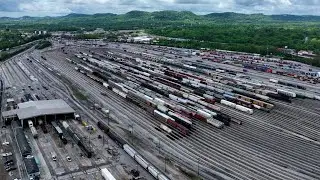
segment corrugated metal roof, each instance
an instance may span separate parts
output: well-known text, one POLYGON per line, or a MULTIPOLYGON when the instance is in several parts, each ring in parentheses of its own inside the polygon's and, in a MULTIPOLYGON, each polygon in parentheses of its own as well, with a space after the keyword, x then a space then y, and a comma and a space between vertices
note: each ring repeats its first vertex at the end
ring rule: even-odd
POLYGON ((3 117, 7 117, 17 115, 19 119, 28 119, 34 117, 45 115, 60 114, 67 114, 76 112, 63 100, 61 99, 56 99, 54 100, 53 100, 31 101, 17 104, 19 109, 17 109, 3 112, 3 117))

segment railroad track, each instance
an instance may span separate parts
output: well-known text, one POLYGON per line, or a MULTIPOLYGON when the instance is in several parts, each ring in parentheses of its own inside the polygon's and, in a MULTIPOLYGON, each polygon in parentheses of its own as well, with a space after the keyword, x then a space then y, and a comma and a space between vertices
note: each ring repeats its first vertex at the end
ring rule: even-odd
MULTIPOLYGON (((260 121, 256 122, 249 122, 252 120, 244 122, 253 127, 250 128, 246 127, 245 128, 239 127, 229 127, 225 128, 228 129, 224 136, 219 136, 222 131, 216 130, 220 132, 210 131, 206 125, 201 123, 202 122, 195 123, 195 132, 190 137, 179 139, 181 140, 175 140, 175 142, 179 141, 180 147, 184 147, 190 150, 190 148, 186 147, 185 142, 189 144, 200 149, 205 147, 205 152, 210 152, 210 148, 214 148, 220 155, 229 150, 231 154, 229 160, 231 160, 239 155, 239 149, 238 152, 232 144, 237 142, 250 143, 254 148, 255 152, 245 147, 245 145, 238 143, 238 147, 242 147, 242 151, 251 161, 253 157, 248 156, 253 152, 254 153, 261 152, 260 148, 264 147, 264 151, 269 150, 268 153, 273 151, 274 148, 268 148, 261 145, 260 144, 256 145, 254 144, 261 138, 261 144, 266 143, 267 138, 262 138, 264 134, 269 131, 276 134, 272 136, 269 136, 276 139, 267 141, 270 146, 272 143, 276 143, 276 141, 281 139, 284 133, 279 130, 272 127, 267 126, 260 121), (230 145, 222 144, 223 148, 219 152, 217 147, 210 145, 214 142, 209 139, 214 135, 225 141, 226 137, 231 137, 235 139, 227 144, 230 145), (241 138, 237 138, 237 136, 246 137, 246 141, 242 140, 241 138), (197 130, 204 133, 198 135, 197 130), (282 134, 281 138, 277 138, 279 134, 282 134), (254 138, 250 139, 251 134, 254 138), (197 142, 197 146, 193 145, 197 142), (235 152, 230 151, 232 150, 235 152)), ((297 179, 305 177, 302 173, 290 174, 291 172, 289 168, 285 169, 286 163, 282 163, 281 165, 266 169, 258 170, 268 164, 268 157, 264 157, 264 155, 260 155, 260 159, 256 160, 254 165, 258 166, 253 168, 249 163, 249 168, 255 172, 251 177, 259 177, 263 178, 265 173, 274 173, 278 175, 284 170, 285 170, 284 176, 272 176, 275 180, 277 177, 290 178, 294 178, 293 175, 296 175, 297 179), (280 167, 281 171, 276 169, 280 167)), ((103 91, 109 91, 102 86, 97 85, 94 81, 87 83, 93 88, 98 90, 91 90, 90 92, 94 94, 93 96, 99 97, 99 98, 109 100, 120 102, 121 105, 123 102, 117 98, 114 98, 115 94, 108 93, 108 98, 104 97, 100 97, 99 91, 103 91)), ((135 119, 140 126, 145 127, 156 127, 157 121, 153 120, 147 124, 144 122, 139 121, 139 122, 135 119)), ((226 172, 231 173, 239 172, 243 169, 237 171, 234 167, 229 169, 228 166, 224 165, 224 169, 219 169, 219 171, 226 173, 226 172)), ((86 77, 76 72, 72 73, 74 74, 69 74, 72 79, 81 78, 86 78, 86 77)), ((308 164, 299 160, 303 160, 300 158, 295 161, 296 162, 301 162, 294 167, 296 168, 300 165, 304 168, 312 164, 308 164)), ((244 158, 241 159, 237 159, 237 163, 238 162, 245 167, 247 167, 249 162, 244 158)), ((228 112, 234 117, 238 117, 246 119, 248 117, 244 115, 238 115, 242 113, 232 113, 228 112)), ((115 106, 118 108, 127 109, 127 111, 132 112, 132 106, 115 106)), ((286 158, 287 163, 293 164, 292 159, 290 163, 290 156, 284 156, 283 157, 284 151, 283 154, 279 155, 278 157, 286 158)), ((298 139, 298 141, 291 144, 294 145, 297 143, 303 143, 306 141, 298 139)), ((318 172, 314 172, 314 174, 310 173, 307 175, 311 177, 313 176, 316 177, 318 172)), ((145 113, 139 112, 138 113, 142 113, 138 116, 149 118, 145 116, 145 113)), ((290 135, 289 139, 296 140, 296 138, 290 135)), ((261 118, 266 120, 270 118, 269 116, 261 118)), ((291 146, 284 146, 287 144, 284 144, 283 150, 291 146)), ((300 152, 301 154, 301 149, 298 149, 297 154, 300 152)), ((152 133, 156 136, 160 135, 157 133, 152 133)), ((312 153, 310 153, 310 158, 313 158, 312 153)), ((134 109, 135 113, 140 110, 134 109)), ((272 157, 274 153, 273 153, 268 156, 272 157)), ((313 165, 312 167, 316 168, 317 166, 313 165)), ((304 146, 300 145, 299 148, 301 148, 304 146)), ((223 157, 225 156, 221 156, 223 162, 223 157)), ((214 172, 218 174, 221 172, 214 172)), ((78 79, 77 82, 81 82, 78 79)), ((167 137, 161 137, 164 139, 167 137)), ((168 142, 172 142, 169 139, 168 142)), ((209 157, 211 154, 207 154, 209 157)), ((270 163, 269 165, 275 165, 270 163)), ((243 175, 238 177, 243 177, 244 173, 243 175)), ((277 162, 280 164, 280 161, 277 162)), ((284 142, 283 140, 280 142, 284 142)), ((233 177, 237 177, 236 175, 233 177)), ((209 172, 206 173, 210 174, 209 172)), ((284 139, 287 140, 287 138, 284 139)), ((192 159, 195 160, 195 158, 192 159)), ((275 158, 272 159, 275 160, 275 158)), ((296 169, 299 170, 299 168, 296 169)))

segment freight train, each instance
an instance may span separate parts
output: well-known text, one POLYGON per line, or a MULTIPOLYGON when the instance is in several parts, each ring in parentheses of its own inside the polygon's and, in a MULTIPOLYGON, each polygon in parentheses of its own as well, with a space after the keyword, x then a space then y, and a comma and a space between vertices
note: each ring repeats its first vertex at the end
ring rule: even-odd
POLYGON ((156 179, 161 180, 171 180, 167 177, 160 171, 150 163, 142 156, 138 153, 131 147, 129 146, 127 142, 112 130, 108 125, 101 121, 98 121, 97 124, 98 127, 112 139, 118 143, 130 156, 134 159, 145 169, 156 179))
POLYGON ((159 180, 169 180, 169 178, 167 177, 160 171, 154 166, 150 163, 141 155, 137 152, 131 147, 127 144, 124 144, 123 147, 124 151, 125 151, 145 169, 156 179, 159 180))
POLYGON ((32 155, 32 150, 29 144, 22 127, 17 127, 15 130, 15 137, 22 156, 25 157, 32 155))
POLYGON ((67 144, 67 140, 63 134, 63 132, 59 126, 58 126, 56 122, 52 121, 51 123, 54 129, 63 143, 66 144, 67 144))
POLYGON ((63 127, 68 133, 72 138, 74 141, 86 155, 89 158, 91 158, 94 153, 91 147, 86 143, 84 143, 82 137, 78 134, 74 132, 66 121, 62 121, 62 125, 63 127))

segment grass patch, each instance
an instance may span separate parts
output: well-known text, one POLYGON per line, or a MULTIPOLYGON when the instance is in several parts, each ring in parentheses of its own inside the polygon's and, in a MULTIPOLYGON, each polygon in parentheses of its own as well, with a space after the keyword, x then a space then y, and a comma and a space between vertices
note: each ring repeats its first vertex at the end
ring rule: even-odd
POLYGON ((88 97, 82 93, 82 92, 75 88, 76 87, 71 86, 71 88, 72 92, 77 99, 82 100, 88 100, 88 97))
POLYGON ((193 180, 204 180, 195 173, 179 166, 178 167, 182 173, 186 175, 188 177, 193 180))

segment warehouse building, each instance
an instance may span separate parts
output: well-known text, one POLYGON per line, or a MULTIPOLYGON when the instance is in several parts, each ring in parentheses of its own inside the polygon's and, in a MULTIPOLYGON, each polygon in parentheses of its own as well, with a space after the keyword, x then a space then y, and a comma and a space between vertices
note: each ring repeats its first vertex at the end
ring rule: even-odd
POLYGON ((37 124, 37 119, 43 119, 44 121, 48 121, 60 119, 65 120, 65 119, 74 118, 74 112, 75 112, 64 100, 60 99, 56 99, 54 100, 30 101, 17 104, 17 109, 9 110, 10 111, 5 111, 2 113, 2 117, 5 122, 10 122, 13 120, 20 120, 23 127, 26 127, 28 119, 29 120, 33 121, 33 123, 37 124))

